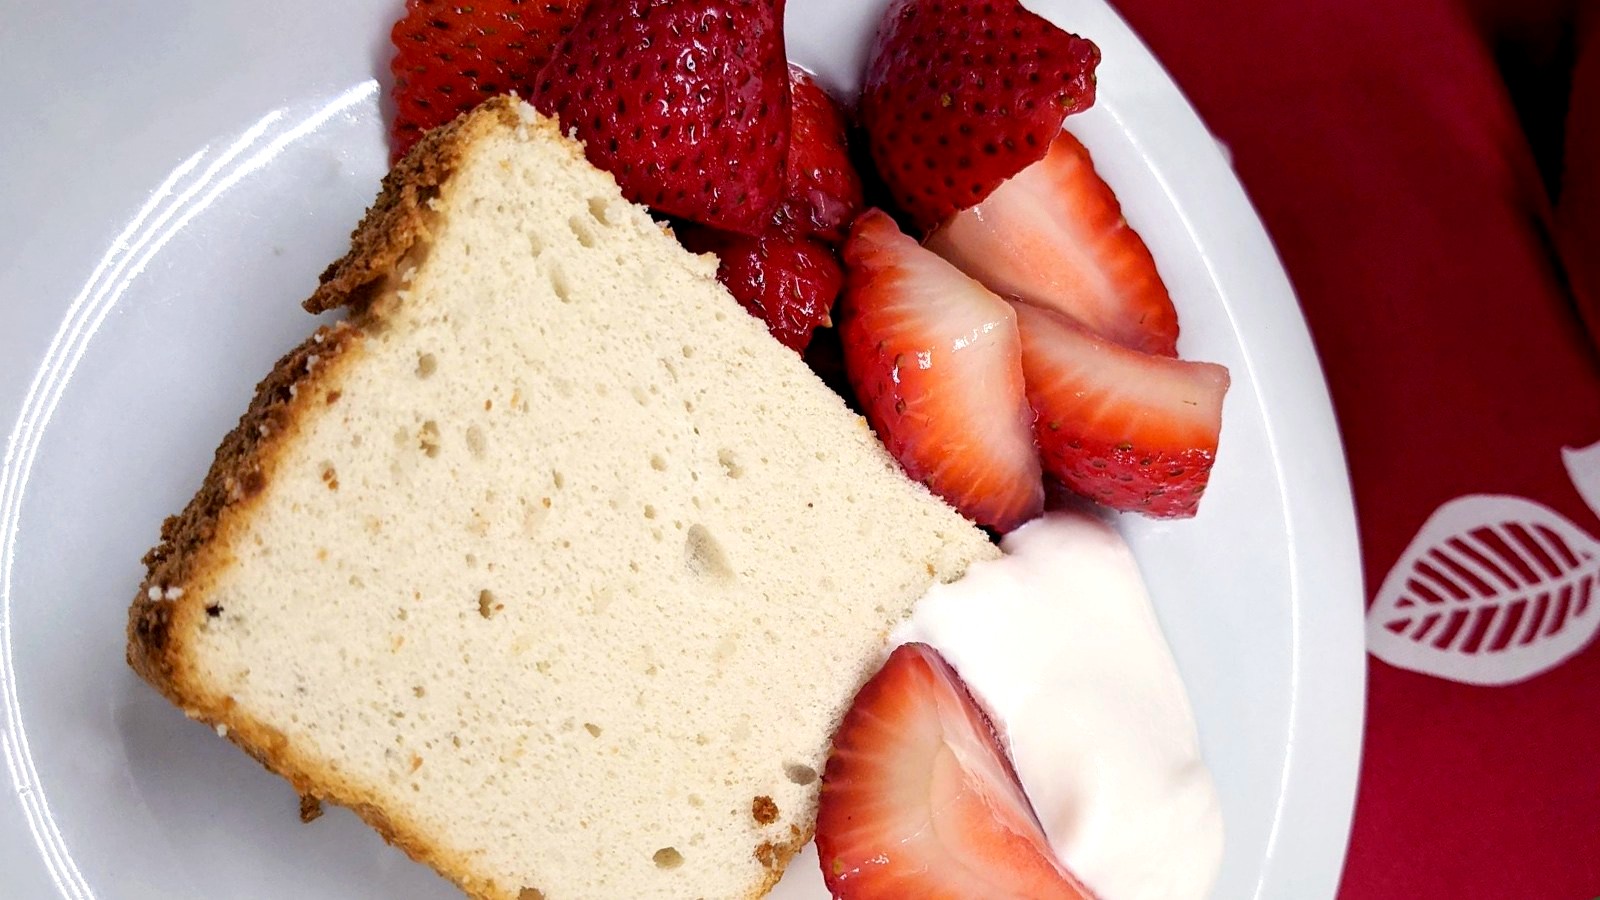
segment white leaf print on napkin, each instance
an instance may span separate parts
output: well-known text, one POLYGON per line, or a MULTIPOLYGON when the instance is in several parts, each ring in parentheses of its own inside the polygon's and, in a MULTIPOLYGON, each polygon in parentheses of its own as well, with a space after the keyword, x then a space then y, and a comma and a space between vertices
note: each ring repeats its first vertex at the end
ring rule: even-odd
POLYGON ((1600 629, 1600 544, 1559 514, 1540 504, 1514 496, 1470 495, 1445 503, 1428 519, 1384 581, 1368 614, 1367 640, 1370 653, 1397 667, 1475 685, 1504 685, 1524 680, 1553 668, 1582 649, 1600 629))
POLYGON ((1581 448, 1564 447, 1561 451, 1564 465, 1574 486, 1596 516, 1600 518, 1600 441, 1587 447, 1581 448))

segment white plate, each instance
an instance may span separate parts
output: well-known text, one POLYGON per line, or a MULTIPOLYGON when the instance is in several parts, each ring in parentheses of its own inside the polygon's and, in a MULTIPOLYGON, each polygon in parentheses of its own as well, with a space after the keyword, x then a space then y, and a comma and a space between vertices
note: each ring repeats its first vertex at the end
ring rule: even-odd
MULTIPOLYGON (((398 0, 245 2, 0 0, 0 208, 0 423, 14 420, 0 477, 0 747, 10 788, 0 798, 0 894, 8 898, 325 897, 448 898, 455 892, 340 810, 303 827, 290 787, 165 703, 123 665, 125 610, 162 517, 183 505, 261 374, 312 326, 297 307, 375 192, 385 157, 378 84, 398 0)), ((1183 355, 1222 362, 1233 371, 1220 459, 1200 518, 1187 523, 1121 522, 1142 563, 1196 709, 1204 751, 1217 777, 1229 835, 1217 898, 1331 897, 1342 862, 1357 772, 1364 684, 1360 584, 1351 499, 1330 405, 1298 308, 1269 241, 1215 143, 1162 69, 1114 13, 1097 0, 1039 0, 1031 5, 1103 48, 1098 106, 1070 121, 1152 248, 1183 317, 1183 355)), ((790 54, 839 88, 853 84, 882 0, 789 0, 790 54)), ((809 856, 778 891, 787 900, 825 897, 809 856)))

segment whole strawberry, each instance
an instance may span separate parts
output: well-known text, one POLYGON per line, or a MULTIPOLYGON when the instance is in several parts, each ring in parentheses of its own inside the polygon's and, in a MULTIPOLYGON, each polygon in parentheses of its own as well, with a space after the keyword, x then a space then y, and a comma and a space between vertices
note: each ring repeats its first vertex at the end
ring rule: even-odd
POLYGON ((810 238, 792 238, 774 231, 757 238, 689 225, 676 230, 682 244, 694 252, 714 252, 719 258, 718 279, 749 312, 763 320, 777 340, 800 353, 805 350, 815 329, 831 324, 830 312, 843 284, 843 271, 833 250, 810 238))
POLYGON ((882 22, 871 50, 859 111, 876 166, 897 202, 924 232, 931 229, 958 211, 979 203, 1003 181, 1044 156, 1065 117, 1093 105, 1099 51, 1093 43, 1064 31, 1021 6, 1018 0, 893 0, 882 22))
POLYGON ((851 160, 847 142, 846 117, 831 96, 803 69, 790 65, 792 123, 785 196, 774 215, 774 226, 783 233, 815 237, 834 244, 843 240, 853 219, 864 209, 862 181, 851 160))
POLYGON ((765 229, 785 191, 785 166, 790 140, 790 96, 782 28, 783 0, 594 0, 536 79, 531 102, 585 142, 589 161, 613 174, 626 197, 663 213, 733 231, 756 235, 765 229))
POLYGON ((396 53, 391 62, 396 113, 391 125, 391 158, 398 159, 428 130, 445 123, 489 97, 512 91, 528 96, 536 73, 542 68, 555 44, 571 29, 586 5, 586 0, 407 0, 405 14, 390 30, 396 53))

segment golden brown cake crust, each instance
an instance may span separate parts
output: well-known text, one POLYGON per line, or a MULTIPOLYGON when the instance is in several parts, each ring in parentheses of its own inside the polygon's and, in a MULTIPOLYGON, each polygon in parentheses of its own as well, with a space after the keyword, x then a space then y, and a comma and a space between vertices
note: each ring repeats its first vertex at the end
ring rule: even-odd
POLYGON ((182 512, 164 521, 159 543, 144 556, 147 574, 129 609, 127 659, 133 670, 191 717, 210 725, 270 770, 288 780, 306 803, 324 800, 349 807, 392 844, 451 879, 470 895, 487 900, 515 900, 522 887, 477 881, 467 860, 454 858, 409 823, 395 821, 378 805, 378 797, 296 750, 279 730, 242 713, 194 674, 184 638, 207 612, 200 589, 230 565, 230 535, 245 518, 271 478, 281 450, 312 410, 339 402, 340 371, 360 355, 364 338, 382 327, 387 304, 375 303, 408 255, 426 246, 433 214, 429 206, 475 139, 491 129, 520 122, 514 99, 497 97, 425 137, 384 179, 380 195, 353 234, 350 252, 323 272, 318 289, 303 305, 312 313, 348 307, 350 319, 325 326, 279 360, 259 386, 247 411, 219 447, 202 486, 182 512))
POLYGON ((432 213, 428 206, 475 137, 497 124, 517 121, 514 100, 498 97, 428 135, 385 177, 379 197, 353 233, 351 250, 322 274, 319 287, 303 305, 311 313, 349 307, 352 319, 324 327, 279 360, 259 386, 249 408, 219 447, 202 486, 183 511, 163 523, 159 544, 146 554, 147 576, 130 610, 128 658, 135 671, 174 700, 174 657, 168 643, 183 587, 222 561, 214 558, 227 521, 247 510, 270 476, 276 449, 310 402, 337 403, 337 392, 316 390, 387 311, 371 308, 371 302, 405 256, 427 240, 432 213))
POLYGON ((360 310, 368 303, 375 289, 396 271, 396 267, 415 246, 428 239, 429 205, 459 163, 462 154, 476 136, 498 124, 514 125, 520 121, 514 97, 496 97, 428 135, 385 176, 378 198, 352 236, 351 249, 322 273, 319 287, 303 305, 312 314, 343 307, 360 310))

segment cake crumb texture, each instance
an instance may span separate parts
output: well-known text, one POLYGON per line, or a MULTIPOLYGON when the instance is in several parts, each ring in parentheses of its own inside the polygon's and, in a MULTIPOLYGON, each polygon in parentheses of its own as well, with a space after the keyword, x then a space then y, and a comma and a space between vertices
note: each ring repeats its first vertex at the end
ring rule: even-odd
POLYGON ((344 257, 326 271, 308 309, 349 308, 348 320, 319 330, 279 362, 221 448, 199 493, 164 527, 130 611, 128 662, 172 701, 290 781, 308 818, 327 802, 349 806, 396 845, 478 898, 743 898, 763 895, 810 836, 829 737, 856 689, 883 659, 885 635, 933 581, 956 579, 970 561, 998 554, 984 535, 899 470, 864 423, 714 281, 715 260, 687 253, 549 121, 502 97, 428 136, 391 174, 344 257))

